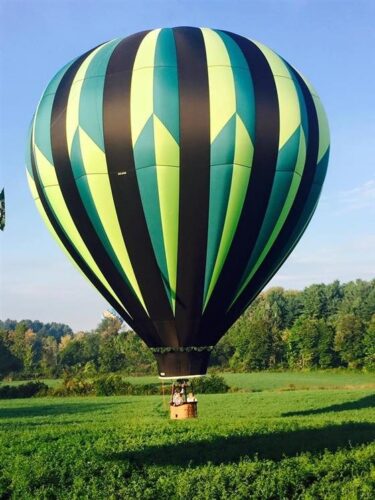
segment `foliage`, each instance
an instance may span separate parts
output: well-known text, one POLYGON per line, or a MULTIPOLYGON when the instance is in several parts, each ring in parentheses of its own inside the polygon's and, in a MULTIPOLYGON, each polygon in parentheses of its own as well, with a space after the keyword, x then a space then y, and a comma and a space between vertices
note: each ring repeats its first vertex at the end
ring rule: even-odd
POLYGON ((5 385, 0 387, 0 399, 30 398, 39 395, 46 395, 48 391, 48 385, 42 382, 28 382, 28 383, 15 386, 13 385, 5 385))
POLYGON ((229 387, 225 380, 222 376, 215 374, 211 374, 208 376, 194 379, 193 384, 194 392, 198 394, 210 394, 225 393, 229 391, 229 387))
MULTIPOLYGON (((369 281, 356 280, 345 284, 335 281, 330 284, 314 284, 301 291, 285 290, 279 287, 261 293, 214 348, 211 354, 211 366, 217 369, 241 372, 250 370, 307 369, 348 367, 375 371, 374 334, 375 280, 369 281)), ((148 374, 156 372, 156 363, 152 353, 135 333, 124 328, 120 318, 113 315, 102 320, 94 331, 73 333, 67 325, 26 320, 19 322, 8 320, 0 322, 0 377, 18 379, 49 377, 60 377, 66 371, 77 374, 80 370, 88 377, 115 372, 123 374, 148 374)), ((186 349, 195 350, 197 346, 190 346, 186 349)), ((162 351, 169 348, 157 348, 162 351)))
POLYGON ((301 291, 286 291, 281 288, 273 288, 261 294, 251 305, 214 348, 211 359, 214 367, 239 371, 273 369, 279 368, 308 369, 345 367, 375 370, 372 316, 375 310, 375 280, 369 281, 356 280, 342 285, 337 281, 330 284, 314 284, 301 291))
POLYGON ((357 317, 353 314, 344 314, 338 319, 335 340, 335 348, 339 353, 342 361, 350 366, 355 368, 362 365, 364 354, 364 346, 363 339, 365 331, 364 325, 360 318, 357 317))

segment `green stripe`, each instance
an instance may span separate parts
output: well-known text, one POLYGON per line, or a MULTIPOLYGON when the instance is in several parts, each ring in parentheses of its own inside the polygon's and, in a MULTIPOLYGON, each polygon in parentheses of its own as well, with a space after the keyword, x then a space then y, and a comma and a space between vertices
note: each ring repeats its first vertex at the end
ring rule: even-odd
POLYGON ((165 260, 168 273, 162 271, 165 286, 171 302, 172 310, 175 311, 175 303, 177 268, 178 255, 179 191, 179 137, 180 132, 178 71, 175 41, 172 29, 167 28, 160 31, 157 40, 155 49, 153 91, 153 110, 156 117, 166 129, 165 133, 161 136, 155 135, 155 150, 156 162, 158 167, 156 171, 158 187, 159 204, 162 236, 164 251, 159 250, 160 256, 159 266, 163 268, 165 260), (167 137, 166 131, 171 135, 167 137), (174 140, 177 144, 172 144, 174 140))
MULTIPOLYGON (((224 164, 220 167, 211 167, 210 192, 210 203, 205 281, 204 304, 206 305, 211 295, 227 256, 235 233, 245 197, 250 171, 245 172, 237 166, 237 176, 234 180, 234 169, 233 165, 237 130, 236 129, 236 115, 234 115, 220 133, 211 146, 211 165, 224 164), (243 188, 237 197, 238 203, 228 203, 239 189, 237 178, 240 174, 243 188), (227 163, 233 164, 229 167, 227 163)), ((215 30, 224 42, 231 64, 234 81, 236 105, 236 113, 241 119, 252 141, 254 141, 255 133, 255 100, 253 84, 246 60, 241 50, 234 40, 221 31, 215 30)), ((248 154, 249 162, 245 167, 251 167, 252 161, 252 154, 248 154)))
POLYGON ((75 59, 66 65, 59 71, 55 75, 48 85, 40 101, 35 118, 34 142, 51 164, 53 164, 53 160, 50 136, 51 114, 55 93, 59 84, 65 73, 74 62, 77 59, 75 59))
MULTIPOLYGON (((110 57, 119 40, 114 40, 106 45, 94 56, 87 69, 79 98, 79 124, 99 147, 104 151, 103 120, 103 98, 105 74, 110 57)), ((82 157, 78 129, 77 129, 74 136, 72 145, 70 161, 78 190, 86 211, 107 253, 130 290, 136 295, 134 290, 129 281, 113 248, 103 225, 88 183, 86 172, 82 157)))
POLYGON ((234 114, 219 134, 211 146, 210 192, 209 201, 209 210, 208 231, 204 297, 206 296, 217 256, 222 235, 227 208, 232 178, 235 140, 235 116, 234 114))
POLYGON ((80 125, 96 144, 104 151, 103 118, 102 120, 103 110, 103 94, 105 75, 109 59, 117 45, 122 40, 116 39, 107 44, 94 56, 87 69, 84 82, 83 81, 81 92, 79 114, 79 121, 80 125))
POLYGON ((252 78, 245 58, 240 48, 232 38, 219 30, 214 31, 220 36, 224 43, 228 53, 231 63, 235 86, 236 104, 236 112, 241 118, 254 144, 255 132, 255 98, 252 78))
MULTIPOLYGON (((275 176, 271 194, 264 220, 255 246, 245 270, 238 290, 234 302, 249 282, 265 258, 283 227, 298 191, 304 168, 306 152, 306 147, 303 130, 301 126, 299 126, 285 144, 279 152, 275 176)), ((301 94, 298 90, 295 80, 293 81, 298 97, 301 116, 302 116, 302 109, 305 105, 301 94)))
POLYGON ((171 302, 173 297, 172 296, 169 284, 166 259, 164 247, 163 235, 162 230, 158 192, 156 167, 152 166, 153 167, 144 168, 137 170, 137 178, 148 229, 157 261, 170 301, 171 302))
MULTIPOLYGON (((156 258, 163 280, 164 285, 171 304, 174 296, 169 283, 166 256, 164 244, 158 188, 157 177, 156 158, 154 134, 154 119, 152 114, 146 123, 137 140, 134 146, 134 160, 138 184, 143 208, 149 233, 156 258)), ((158 77, 158 87, 156 90, 155 73, 154 68, 154 79, 153 86, 154 98, 153 102, 154 108, 156 103, 155 94, 159 94, 164 101, 164 105, 168 105, 164 100, 168 98, 161 90, 165 82, 166 73, 159 72, 158 77)), ((166 44, 171 41, 168 33, 164 35, 162 43, 164 50, 162 55, 160 47, 158 56, 160 61, 163 57, 169 58, 165 55, 166 49, 166 44)), ((165 119, 167 111, 159 109, 165 119)), ((159 34, 156 49, 157 50, 160 33, 159 34)))
POLYGON ((157 41, 155 52, 154 83, 153 85, 154 101, 154 112, 167 128, 178 144, 179 142, 179 102, 178 79, 178 73, 175 43, 172 29, 167 28, 160 31, 157 41))

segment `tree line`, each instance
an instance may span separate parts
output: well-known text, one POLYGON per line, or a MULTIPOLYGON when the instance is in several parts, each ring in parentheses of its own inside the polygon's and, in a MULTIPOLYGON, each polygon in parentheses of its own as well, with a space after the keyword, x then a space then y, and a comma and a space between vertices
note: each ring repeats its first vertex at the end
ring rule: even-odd
MULTIPOLYGON (((314 284, 301 291, 272 288, 260 294, 212 351, 211 366, 222 370, 245 371, 276 369, 323 369, 345 367, 356 369, 375 370, 375 280, 369 281, 357 280, 345 284, 335 281, 330 284, 314 284)), ((152 354, 135 333, 125 328, 118 317, 103 319, 94 331, 73 333, 68 325, 54 323, 44 324, 38 321, 0 321, 0 376, 17 378, 44 377, 58 377, 67 372, 82 372, 90 376, 96 373, 118 372, 143 374, 156 372, 156 365, 152 354)))

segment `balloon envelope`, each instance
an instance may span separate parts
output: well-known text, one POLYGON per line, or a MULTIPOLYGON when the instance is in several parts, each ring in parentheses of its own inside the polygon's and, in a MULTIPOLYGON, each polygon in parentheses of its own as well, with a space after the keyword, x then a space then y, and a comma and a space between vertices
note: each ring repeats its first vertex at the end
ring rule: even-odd
POLYGON ((309 83, 288 63, 267 47, 232 33, 217 30, 181 27, 147 31, 105 43, 77 58, 62 68, 48 85, 37 108, 31 127, 27 153, 27 176, 36 204, 50 230, 78 267, 113 307, 155 352, 161 376, 179 376, 205 373, 210 350, 274 275, 299 240, 315 210, 326 172, 329 152, 328 124, 319 98, 309 83))

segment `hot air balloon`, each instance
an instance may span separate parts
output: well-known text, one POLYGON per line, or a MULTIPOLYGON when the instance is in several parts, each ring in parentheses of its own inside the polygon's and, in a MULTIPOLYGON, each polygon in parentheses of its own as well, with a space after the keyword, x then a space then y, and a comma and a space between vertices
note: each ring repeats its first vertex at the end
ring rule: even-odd
POLYGON ((316 208, 326 172, 329 153, 329 136, 327 120, 317 93, 304 77, 282 58, 264 45, 230 32, 205 28, 177 27, 142 32, 102 44, 65 65, 49 83, 38 105, 31 125, 27 151, 27 175, 35 202, 47 226, 70 258, 110 304, 155 353, 160 377, 188 377, 205 374, 211 349, 260 292, 290 254, 306 228, 316 208))

